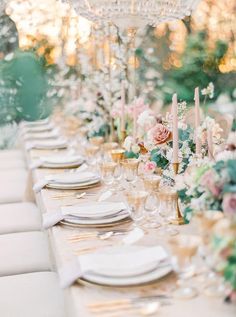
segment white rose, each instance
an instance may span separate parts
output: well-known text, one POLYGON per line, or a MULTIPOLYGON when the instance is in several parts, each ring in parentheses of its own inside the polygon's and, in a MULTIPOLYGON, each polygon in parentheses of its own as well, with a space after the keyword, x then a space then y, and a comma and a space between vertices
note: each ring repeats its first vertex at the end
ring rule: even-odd
POLYGON ((123 148, 124 147, 126 151, 130 151, 133 143, 134 143, 134 141, 132 137, 131 136, 127 136, 123 144, 123 148))
POLYGON ((140 147, 136 144, 134 144, 131 148, 132 152, 136 154, 138 154, 140 151, 140 147))

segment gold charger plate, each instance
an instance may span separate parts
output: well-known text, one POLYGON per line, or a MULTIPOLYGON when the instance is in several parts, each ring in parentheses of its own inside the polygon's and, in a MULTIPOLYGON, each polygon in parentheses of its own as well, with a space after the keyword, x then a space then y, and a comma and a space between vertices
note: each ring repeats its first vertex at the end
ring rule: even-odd
POLYGON ((83 163, 76 163, 72 165, 56 166, 42 165, 38 168, 49 169, 71 169, 76 168, 82 165, 85 161, 81 162, 83 163))

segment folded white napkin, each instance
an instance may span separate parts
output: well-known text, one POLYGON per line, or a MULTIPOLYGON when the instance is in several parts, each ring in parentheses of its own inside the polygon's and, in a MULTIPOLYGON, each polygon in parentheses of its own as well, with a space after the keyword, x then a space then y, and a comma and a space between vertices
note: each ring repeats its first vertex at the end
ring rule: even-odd
POLYGON ((159 262, 167 259, 168 255, 164 248, 160 246, 151 247, 131 246, 120 246, 118 247, 113 247, 105 248, 94 253, 91 253, 79 256, 78 259, 67 266, 59 270, 59 275, 61 287, 64 288, 68 287, 74 283, 79 278, 93 272, 99 274, 103 274, 109 272, 117 276, 130 276, 136 273, 139 274, 146 271, 150 267, 157 266, 159 262))
POLYGON ((61 211, 57 211, 59 212, 55 212, 45 213, 43 215, 43 229, 48 229, 52 227, 58 223, 62 220, 63 220, 65 216, 63 215, 61 211))
MULTIPOLYGON (((60 211, 47 213, 43 214, 43 227, 44 229, 48 229, 53 226, 60 222, 62 220, 69 216, 88 217, 102 217, 113 214, 120 211, 126 207, 123 203, 105 202, 107 203, 89 202, 91 203, 86 203, 80 204, 76 206, 63 207, 62 206, 60 211)), ((134 237, 132 238, 129 239, 134 239, 134 237)))
POLYGON ((43 162, 41 159, 39 159, 34 161, 29 165, 29 169, 32 170, 33 170, 42 166, 43 162))
POLYGON ((39 193, 49 182, 49 181, 48 179, 45 179, 41 180, 34 184, 33 189, 33 190, 35 193, 39 193))

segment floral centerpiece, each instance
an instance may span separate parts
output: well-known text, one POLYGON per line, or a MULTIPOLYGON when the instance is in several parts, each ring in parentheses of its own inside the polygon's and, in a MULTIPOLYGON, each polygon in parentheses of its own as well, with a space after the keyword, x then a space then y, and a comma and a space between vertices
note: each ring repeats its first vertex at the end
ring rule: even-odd
MULTIPOLYGON (((136 139, 130 136, 127 137, 124 143, 124 147, 126 150, 126 155, 129 157, 138 157, 142 154, 141 159, 145 153, 145 170, 155 172, 157 168, 163 170, 163 176, 173 180, 173 172, 170 163, 172 159, 173 152, 172 151, 172 117, 168 112, 165 118, 157 116, 149 107, 139 114, 137 121, 138 131, 136 139)), ((178 104, 179 130, 179 150, 181 164, 180 165, 180 172, 184 172, 195 152, 194 136, 193 129, 185 123, 186 102, 183 102, 178 104)))
MULTIPOLYGON (((213 246, 215 251, 215 255, 218 263, 217 268, 218 272, 222 274, 226 283, 227 283, 228 288, 225 299, 226 302, 236 302, 236 226, 235 222, 232 222, 228 219, 223 219, 214 226, 213 231, 213 246)), ((236 208, 234 208, 234 213, 236 213, 236 208)))
POLYGON ((185 205, 185 217, 190 221, 193 211, 216 210, 224 212, 226 216, 231 217, 233 221, 236 221, 236 160, 227 160, 225 161, 221 160, 214 163, 208 162, 203 163, 198 167, 194 166, 189 168, 184 176, 180 179, 178 184, 179 188, 179 194, 182 201, 185 205))

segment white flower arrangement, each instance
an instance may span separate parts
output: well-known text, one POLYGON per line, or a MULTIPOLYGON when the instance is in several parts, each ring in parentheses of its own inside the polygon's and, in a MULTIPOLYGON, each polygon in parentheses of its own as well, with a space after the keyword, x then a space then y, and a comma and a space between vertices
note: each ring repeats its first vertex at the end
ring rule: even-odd
POLYGON ((128 152, 132 152, 131 151, 135 154, 141 153, 140 152, 140 148, 139 146, 133 137, 129 136, 128 135, 124 141, 123 145, 124 149, 128 152))
POLYGON ((210 96, 209 97, 211 100, 214 96, 214 84, 211 82, 210 82, 207 87, 202 89, 201 91, 202 95, 206 96, 210 96))
POLYGON ((152 110, 148 109, 150 110, 146 110, 140 114, 137 120, 137 123, 140 128, 142 131, 144 133, 151 129, 156 123, 156 119, 154 114, 152 110))

